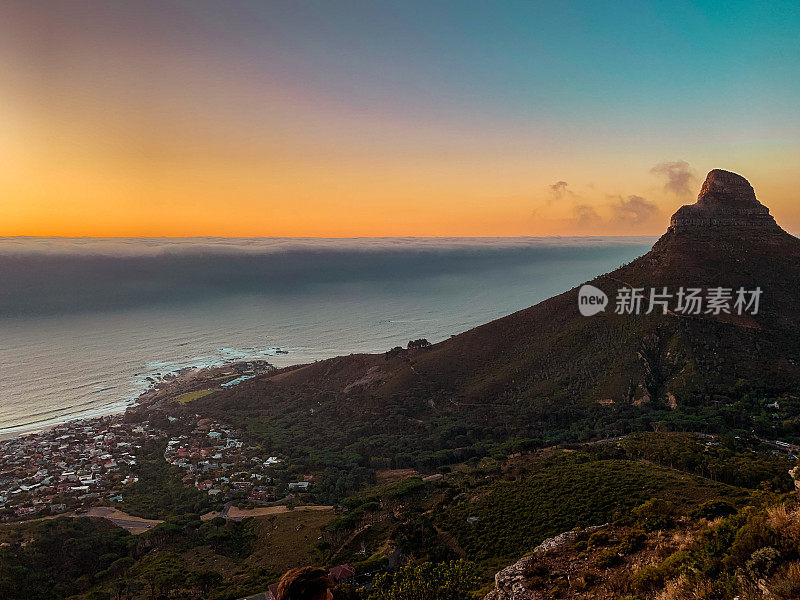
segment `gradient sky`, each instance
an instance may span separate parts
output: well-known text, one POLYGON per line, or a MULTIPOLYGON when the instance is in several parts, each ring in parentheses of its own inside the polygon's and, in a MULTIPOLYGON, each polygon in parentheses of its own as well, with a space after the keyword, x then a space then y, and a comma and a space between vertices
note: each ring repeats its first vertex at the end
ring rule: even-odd
POLYGON ((785 229, 800 232, 800 3, 790 2, 433 2, 202 2, 37 2, 5 0, 0 13, 0 235, 123 236, 452 236, 660 234, 675 208, 693 199, 707 170, 720 167, 745 175, 785 229))

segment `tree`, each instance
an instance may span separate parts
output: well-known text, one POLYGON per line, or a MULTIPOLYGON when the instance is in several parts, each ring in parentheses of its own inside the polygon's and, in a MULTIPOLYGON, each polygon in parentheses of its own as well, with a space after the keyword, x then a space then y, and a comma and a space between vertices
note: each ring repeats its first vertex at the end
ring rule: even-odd
POLYGON ((220 573, 213 571, 200 571, 191 573, 191 581, 200 588, 202 594, 205 598, 212 589, 219 585, 224 580, 220 573))
POLYGON ((413 340, 409 341, 407 347, 410 350, 415 349, 419 349, 427 347, 431 345, 428 340, 424 338, 419 338, 421 339, 413 340))

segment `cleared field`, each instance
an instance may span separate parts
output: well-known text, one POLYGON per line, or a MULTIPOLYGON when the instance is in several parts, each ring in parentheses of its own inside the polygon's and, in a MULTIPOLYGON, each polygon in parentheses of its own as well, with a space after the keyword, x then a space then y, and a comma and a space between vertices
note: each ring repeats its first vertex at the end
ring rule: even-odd
MULTIPOLYGON (((105 518, 116 525, 125 529, 134 534, 140 534, 164 522, 163 520, 146 519, 133 516, 111 507, 94 507, 89 509, 85 516, 97 518, 105 518)), ((70 515, 68 516, 80 516, 82 515, 70 515)))
POLYGON ((406 468, 408 469, 389 469, 377 471, 376 476, 378 484, 393 484, 408 478, 413 477, 418 475, 418 472, 414 469, 406 468))
POLYGON ((193 401, 208 395, 214 392, 214 390, 197 390, 185 393, 175 399, 176 402, 183 404, 185 404, 193 401))

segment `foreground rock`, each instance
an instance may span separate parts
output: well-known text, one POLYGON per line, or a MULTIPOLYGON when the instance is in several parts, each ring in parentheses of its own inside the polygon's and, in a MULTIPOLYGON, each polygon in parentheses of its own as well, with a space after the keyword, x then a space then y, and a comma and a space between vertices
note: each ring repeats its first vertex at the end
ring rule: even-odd
POLYGON ((535 592, 528 588, 528 581, 533 567, 543 555, 552 552, 557 552, 565 547, 573 545, 581 535, 603 528, 603 526, 593 526, 580 531, 568 531, 547 539, 537 546, 530 555, 524 557, 515 563, 503 569, 495 575, 495 589, 485 596, 484 600, 531 600, 538 597, 535 592))

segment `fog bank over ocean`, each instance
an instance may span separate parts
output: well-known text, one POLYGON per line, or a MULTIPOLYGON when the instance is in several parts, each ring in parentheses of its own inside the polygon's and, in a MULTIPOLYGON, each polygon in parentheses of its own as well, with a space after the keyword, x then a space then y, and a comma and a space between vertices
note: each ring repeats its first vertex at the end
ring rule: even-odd
POLYGON ((79 416, 118 411, 146 387, 146 377, 188 366, 200 366, 247 358, 265 358, 280 367, 355 352, 380 352, 418 337, 436 341, 536 303, 645 253, 656 239, 648 237, 579 237, 571 238, 530 238, 230 239, 212 238, 174 239, 0 238, 0 423, 0 433, 18 432, 79 416), (276 354, 276 348, 287 350, 289 354, 276 354))

